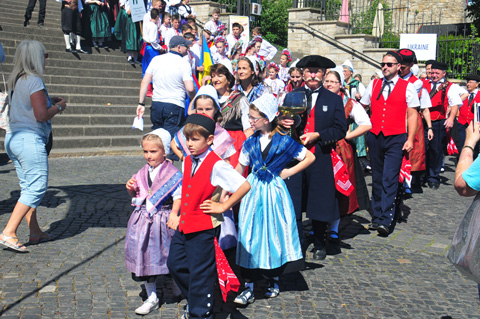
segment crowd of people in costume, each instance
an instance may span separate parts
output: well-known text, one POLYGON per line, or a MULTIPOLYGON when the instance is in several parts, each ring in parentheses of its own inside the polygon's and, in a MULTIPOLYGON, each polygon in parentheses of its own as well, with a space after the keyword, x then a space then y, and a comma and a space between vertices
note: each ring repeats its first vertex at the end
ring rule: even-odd
MULTIPOLYGON (((293 62, 289 49, 282 50, 278 64, 270 59, 278 52, 261 35, 261 28, 254 28, 251 42, 246 43, 241 24, 233 24, 231 32, 225 37, 226 27, 217 20, 219 12, 215 10, 203 33, 212 53, 213 64, 208 75, 203 74, 198 91, 193 85, 198 74, 204 71, 203 65, 190 68, 191 76, 186 75, 189 68, 188 55, 195 45, 195 38, 178 35, 171 38, 168 49, 150 62, 141 85, 136 116, 143 117, 148 87, 153 90, 151 117, 154 131, 146 135, 165 135, 162 145, 172 152, 168 159, 182 161, 183 177, 180 205, 166 211, 164 228, 175 229, 167 258, 162 259, 171 275, 188 302, 184 318, 212 317, 214 282, 218 280, 225 298, 229 288, 239 289, 233 302, 242 306, 255 302, 255 282, 267 280, 264 298, 274 298, 280 293, 281 275, 303 269, 307 253, 316 261, 342 252, 339 228, 342 217, 360 210, 368 210, 373 218, 369 228, 385 238, 393 232, 398 221, 402 221, 401 200, 405 194, 426 187, 438 190, 448 133, 451 151, 460 143, 462 129, 455 119, 460 106, 465 105, 458 119, 465 117, 464 131, 473 118, 472 106, 480 77, 468 77, 470 100, 462 88, 446 79, 446 65, 438 61, 427 61, 425 75, 419 73, 415 53, 408 49, 387 52, 380 64, 381 70, 372 75, 367 87, 349 59, 339 65, 327 58, 317 55, 307 56, 293 62), (159 94, 174 83, 183 89, 183 98, 176 103, 168 100, 169 94, 159 94), (169 68, 162 58, 170 56, 185 71, 179 74, 169 68), (235 257, 226 260, 218 250, 235 250, 235 257), (371 197, 365 181, 365 173, 372 174, 371 197), (304 212, 311 226, 312 232, 304 232, 304 212), (203 182, 192 183, 196 174, 203 174, 203 182), (227 263, 235 263, 240 270, 233 272, 227 263), (298 109, 302 111, 290 113, 287 108, 298 109), (155 71, 162 64, 162 72, 155 71), (198 225, 190 225, 198 218, 198 225), (206 253, 198 257, 198 250, 206 253)), ((155 296, 139 307, 150 312, 159 305, 155 296)))
MULTIPOLYGON (((172 276, 174 284, 173 295, 185 297, 189 303, 182 318, 213 318, 215 288, 219 286, 225 301, 229 293, 236 292, 234 303, 244 306, 255 302, 255 283, 265 279, 268 283, 263 297, 276 298, 280 292, 282 275, 303 269, 308 252, 317 262, 341 252, 340 218, 359 210, 369 210, 372 220, 369 229, 384 237, 389 236, 402 219, 401 200, 404 194, 427 186, 434 190, 440 187, 440 176, 446 152, 469 148, 478 156, 478 148, 463 144, 474 117, 474 103, 479 102, 478 92, 479 76, 468 76, 467 91, 446 79, 447 64, 437 61, 427 61, 425 73, 419 74, 415 53, 408 49, 387 52, 379 62, 381 67, 366 87, 349 59, 338 65, 328 58, 317 55, 306 56, 294 62, 288 49, 282 50, 278 63, 272 61, 278 50, 262 37, 261 27, 253 28, 252 41, 247 41, 241 24, 233 23, 230 33, 219 20, 220 11, 215 10, 201 35, 211 51, 213 64, 209 69, 200 63, 201 48, 194 12, 186 0, 176 4, 153 0, 143 22, 143 46, 140 42, 139 25, 131 21, 128 0, 121 0, 114 24, 109 24, 131 63, 138 63, 141 52, 143 74, 136 113, 139 118, 144 117, 146 96, 153 97, 150 112, 152 131, 144 135, 141 142, 146 163, 125 185, 135 207, 128 223, 125 245, 126 266, 135 281, 144 282, 148 298, 134 312, 145 315, 159 307, 156 284, 157 276, 172 276), (364 179, 364 173, 372 173, 371 197, 364 179), (311 226, 312 232, 304 232, 305 216, 311 226), (172 165, 176 161, 181 161, 181 171, 172 165)), ((101 25, 107 25, 106 1, 84 1, 91 11, 90 24, 94 47, 104 45, 112 31, 103 32, 101 25)), ((1 233, 0 244, 12 246, 10 233, 1 233)), ((65 1, 64 11, 78 3, 65 1)))

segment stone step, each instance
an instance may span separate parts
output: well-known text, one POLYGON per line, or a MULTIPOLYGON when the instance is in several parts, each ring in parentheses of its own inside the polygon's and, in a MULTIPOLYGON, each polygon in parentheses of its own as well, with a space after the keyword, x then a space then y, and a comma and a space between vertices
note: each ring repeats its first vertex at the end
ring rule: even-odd
MULTIPOLYGON (((135 112, 137 105, 131 106, 133 105, 112 105, 108 106, 90 105, 69 104, 67 108, 62 115, 80 115, 84 114, 93 115, 127 115, 132 116, 135 112)), ((147 118, 147 113, 149 114, 148 110, 145 114, 147 118)), ((148 108, 149 103, 146 103, 148 108)))
POLYGON ((94 148, 77 148, 67 149, 53 148, 48 158, 65 157, 93 156, 106 155, 142 155, 143 151, 139 144, 134 146, 116 147, 112 147, 104 148, 106 147, 94 148))
MULTIPOLYGON (((92 86, 104 86, 108 84, 109 87, 133 87, 137 89, 137 95, 140 86, 141 80, 141 76, 134 79, 114 78, 88 77, 82 77, 82 82, 92 86)), ((44 75, 43 80, 49 90, 52 84, 60 84, 70 86, 79 84, 79 78, 75 76, 48 75, 47 75, 44 75)))
MULTIPOLYGON (((117 135, 126 136, 137 136, 143 132, 137 129, 132 129, 132 124, 128 125, 93 125, 89 126, 71 125, 68 126, 52 125, 53 136, 72 137, 77 137, 84 136, 82 137, 97 136, 113 136, 117 135)), ((149 118, 145 117, 144 130, 149 132, 151 125, 149 118)), ((131 121, 133 124, 133 116, 131 121)))
POLYGON ((138 100, 139 91, 139 82, 133 81, 129 83, 129 87, 120 87, 108 86, 110 83, 106 82, 102 86, 85 85, 75 85, 53 84, 49 85, 47 88, 49 92, 66 92, 67 95, 84 94, 87 92, 93 96, 102 96, 116 94, 126 96, 135 96, 138 100), (138 84, 135 88, 134 84, 138 84))
MULTIPOLYGON (((86 114, 64 114, 56 116, 52 119, 52 126, 95 126, 110 126, 127 125, 132 126, 134 118, 136 114, 136 108, 132 106, 132 110, 131 114, 114 115, 114 114, 105 115, 101 114, 96 114, 92 115, 86 114)), ((151 125, 148 114, 149 113, 147 110, 145 117, 145 126, 151 125)))
MULTIPOLYGON (((136 106, 138 102, 138 94, 130 96, 126 96, 120 95, 122 92, 122 88, 118 88, 116 91, 119 95, 111 95, 99 96, 87 94, 72 94, 68 92, 61 92, 49 91, 49 96, 60 96, 65 99, 68 104, 72 103, 77 104, 85 104, 108 105, 127 105, 136 106)), ((116 92, 112 92, 109 94, 113 94, 116 92)))

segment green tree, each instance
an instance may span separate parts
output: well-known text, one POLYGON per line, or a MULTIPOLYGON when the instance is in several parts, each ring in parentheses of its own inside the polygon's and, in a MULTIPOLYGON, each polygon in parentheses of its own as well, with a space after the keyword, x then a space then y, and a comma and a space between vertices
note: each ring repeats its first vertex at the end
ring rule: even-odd
POLYGON ((480 0, 471 0, 470 4, 468 5, 466 9, 467 13, 467 18, 471 18, 473 21, 474 26, 479 30, 480 28, 480 0))
POLYGON ((287 46, 288 40, 288 9, 292 8, 293 0, 262 0, 261 24, 263 35, 269 42, 285 47, 287 46))

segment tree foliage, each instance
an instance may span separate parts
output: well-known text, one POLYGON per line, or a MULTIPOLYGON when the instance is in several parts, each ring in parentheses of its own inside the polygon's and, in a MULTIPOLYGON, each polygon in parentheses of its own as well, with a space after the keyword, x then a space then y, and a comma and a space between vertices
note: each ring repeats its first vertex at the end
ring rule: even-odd
POLYGON ((293 0, 262 0, 261 24, 263 35, 269 42, 285 47, 287 46, 288 40, 288 9, 292 8, 293 0))
POLYGON ((467 12, 467 18, 471 18, 473 22, 473 23, 477 30, 480 30, 480 0, 471 0, 467 6, 466 10, 467 12))

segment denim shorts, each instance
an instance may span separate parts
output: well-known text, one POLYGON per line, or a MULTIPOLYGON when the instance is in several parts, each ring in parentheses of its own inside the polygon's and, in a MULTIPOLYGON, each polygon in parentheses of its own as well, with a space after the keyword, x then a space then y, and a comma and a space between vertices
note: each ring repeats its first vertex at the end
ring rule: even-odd
POLYGON ((6 134, 5 141, 5 148, 8 155, 13 162, 16 169, 17 175, 20 181, 21 193, 20 197, 18 201, 30 207, 35 208, 39 205, 47 190, 48 182, 48 158, 45 146, 47 138, 37 133, 30 131, 18 131, 6 134))

